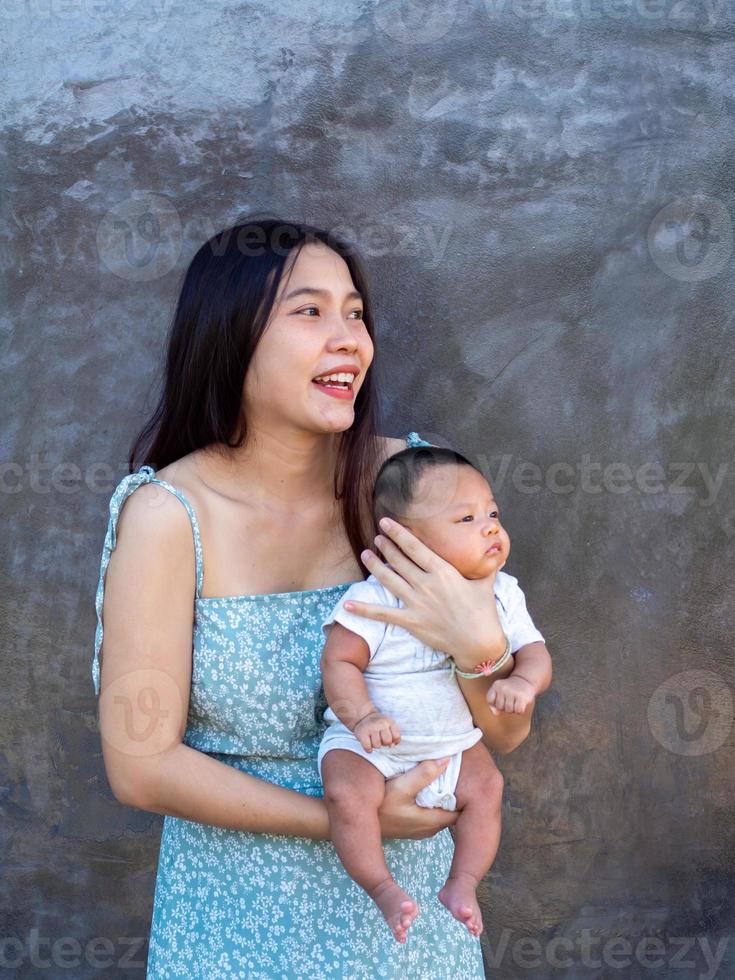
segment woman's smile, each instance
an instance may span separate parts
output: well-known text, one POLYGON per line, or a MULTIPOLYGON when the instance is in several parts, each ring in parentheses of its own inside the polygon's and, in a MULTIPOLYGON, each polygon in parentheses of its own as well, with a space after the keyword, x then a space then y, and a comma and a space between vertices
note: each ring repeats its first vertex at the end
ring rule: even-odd
POLYGON ((351 400, 354 396, 352 384, 342 384, 335 382, 325 383, 313 380, 315 386, 328 395, 338 398, 351 400))

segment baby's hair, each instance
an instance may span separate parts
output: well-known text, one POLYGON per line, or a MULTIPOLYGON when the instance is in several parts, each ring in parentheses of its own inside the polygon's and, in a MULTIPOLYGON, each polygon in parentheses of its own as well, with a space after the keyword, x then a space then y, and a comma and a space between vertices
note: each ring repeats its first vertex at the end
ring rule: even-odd
POLYGON ((402 523, 414 496, 420 477, 426 470, 449 465, 465 465, 481 472, 473 463, 460 453, 448 448, 432 446, 409 447, 389 457, 382 465, 377 474, 372 491, 372 510, 375 530, 381 518, 387 517, 402 523))

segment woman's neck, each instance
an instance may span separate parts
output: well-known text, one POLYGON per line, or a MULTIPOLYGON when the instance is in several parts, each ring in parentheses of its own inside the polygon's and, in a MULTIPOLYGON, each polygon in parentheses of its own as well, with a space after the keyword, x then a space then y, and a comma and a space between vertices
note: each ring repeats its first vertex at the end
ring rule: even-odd
POLYGON ((245 445, 236 450, 219 443, 203 451, 204 468, 199 467, 201 479, 229 497, 261 504, 269 509, 277 511, 303 511, 332 504, 334 497, 334 470, 339 439, 328 436, 307 434, 307 438, 298 440, 279 437, 267 432, 260 432, 257 436, 249 435, 245 445))

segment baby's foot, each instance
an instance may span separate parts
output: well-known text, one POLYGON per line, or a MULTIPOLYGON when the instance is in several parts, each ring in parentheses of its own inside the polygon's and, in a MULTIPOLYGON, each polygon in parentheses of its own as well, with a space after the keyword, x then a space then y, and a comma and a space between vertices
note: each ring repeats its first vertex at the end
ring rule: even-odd
POLYGON ((483 930, 483 924, 476 894, 476 883, 474 878, 467 874, 461 872, 458 876, 450 875, 437 897, 456 919, 466 926, 471 935, 479 936, 483 930))
POLYGON ((417 915, 419 910, 416 902, 408 896, 392 878, 387 878, 368 893, 378 906, 398 942, 405 943, 407 931, 417 915))

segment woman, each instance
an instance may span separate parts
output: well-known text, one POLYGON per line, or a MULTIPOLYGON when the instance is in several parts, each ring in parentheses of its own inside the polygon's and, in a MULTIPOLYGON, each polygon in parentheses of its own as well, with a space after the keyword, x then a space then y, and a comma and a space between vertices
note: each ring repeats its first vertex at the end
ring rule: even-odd
MULTIPOLYGON (((484 977, 479 943, 435 899, 451 862, 454 812, 416 807, 414 796, 440 773, 432 759, 389 783, 380 816, 386 856, 394 876, 418 899, 420 913, 405 946, 396 945, 378 909, 343 871, 331 841, 316 760, 326 704, 318 666, 323 640, 319 623, 349 584, 365 577, 360 556, 372 533, 368 519, 371 480, 382 460, 406 443, 376 435, 375 336, 365 273, 354 251, 322 230, 274 221, 250 221, 225 231, 200 247, 185 275, 169 338, 162 398, 131 451, 130 472, 113 493, 100 573, 93 669, 105 766, 113 794, 124 804, 164 814, 148 959, 148 977, 305 977, 484 977), (313 379, 336 372, 355 375, 351 383, 328 386, 313 379)), ((421 639, 449 652, 466 669, 504 648, 492 602, 408 532, 400 527, 381 548, 401 577, 407 626, 421 639)), ((508 752, 527 736, 531 715, 492 714, 484 698, 486 679, 467 685, 469 705, 489 747, 508 752)), ((364 565, 387 584, 399 577, 370 552, 364 565)), ((375 607, 361 614, 389 618, 399 611, 375 607)), ((490 805, 500 806, 501 777, 490 805)))

